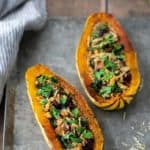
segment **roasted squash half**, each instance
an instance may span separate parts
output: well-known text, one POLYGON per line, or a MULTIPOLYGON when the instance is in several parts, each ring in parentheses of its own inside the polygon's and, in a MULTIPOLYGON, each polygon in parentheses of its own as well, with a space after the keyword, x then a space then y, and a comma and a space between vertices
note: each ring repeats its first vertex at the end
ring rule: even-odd
POLYGON ((101 13, 96 13, 90 16, 89 16, 84 27, 78 47, 76 51, 76 66, 79 77, 83 87, 88 96, 93 103, 99 107, 103 108, 105 110, 113 110, 124 109, 125 103, 129 104, 132 100, 137 91, 140 84, 140 76, 137 59, 136 53, 129 40, 125 32, 119 23, 111 14, 101 13))
POLYGON ((100 128, 97 121, 87 103, 78 91, 72 86, 62 78, 51 71, 44 65, 38 64, 28 69, 25 75, 28 95, 30 100, 31 105, 36 119, 47 142, 50 148, 55 150, 68 149, 72 149, 101 150, 103 149, 103 136, 100 128))

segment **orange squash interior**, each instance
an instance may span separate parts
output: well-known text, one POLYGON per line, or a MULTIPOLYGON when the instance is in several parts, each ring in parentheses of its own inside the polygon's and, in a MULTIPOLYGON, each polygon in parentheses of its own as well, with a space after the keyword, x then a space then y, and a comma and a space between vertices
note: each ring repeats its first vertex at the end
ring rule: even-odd
POLYGON ((96 105, 106 110, 111 110, 120 109, 124 108, 126 102, 128 105, 133 99, 133 97, 136 93, 140 84, 140 75, 139 71, 137 58, 136 53, 129 40, 125 32, 122 27, 119 23, 111 14, 101 13, 96 13, 90 16, 89 16, 85 24, 81 38, 78 46, 76 52, 76 66, 79 77, 82 85, 86 93, 91 101, 96 105), (105 22, 109 24, 115 30, 117 34, 120 38, 120 42, 124 45, 124 50, 126 58, 126 62, 127 66, 129 66, 132 78, 130 85, 130 87, 119 96, 114 98, 115 97, 111 97, 108 101, 99 96, 91 87, 92 80, 90 76, 90 70, 89 66, 87 62, 88 56, 88 48, 87 46, 88 38, 91 33, 93 28, 98 22, 105 22))

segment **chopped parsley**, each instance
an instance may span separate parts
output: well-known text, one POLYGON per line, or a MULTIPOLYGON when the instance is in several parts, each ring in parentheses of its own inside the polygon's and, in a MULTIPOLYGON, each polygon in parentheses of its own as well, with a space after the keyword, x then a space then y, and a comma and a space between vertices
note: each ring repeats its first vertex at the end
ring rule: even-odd
POLYGON ((41 105, 46 105, 48 102, 48 100, 46 99, 41 99, 40 102, 41 105))
POLYGON ((105 57, 104 60, 104 64, 106 68, 114 72, 116 69, 116 64, 111 60, 107 57, 105 57))
POLYGON ((57 78, 53 76, 52 78, 51 76, 51 81, 54 83, 58 83, 58 79, 57 78))
POLYGON ((60 99, 60 103, 63 105, 66 104, 67 100, 67 96, 66 95, 62 95, 60 99))
POLYGON ((100 79, 104 81, 108 81, 113 77, 113 73, 109 71, 107 71, 107 70, 103 68, 98 71, 94 72, 94 76, 96 80, 100 80, 100 79))
POLYGON ((60 113, 60 111, 54 107, 52 109, 51 107, 51 112, 52 116, 56 119, 59 117, 60 113))
POLYGON ((53 90, 53 89, 52 85, 48 84, 44 84, 39 90, 38 88, 38 95, 43 96, 44 98, 48 98, 51 94, 52 96, 53 90))
POLYGON ((76 118, 79 116, 79 109, 78 108, 74 108, 72 111, 73 116, 76 118))
POLYGON ((89 139, 93 138, 93 136, 92 132, 88 130, 84 130, 83 134, 82 135, 85 139, 89 139))
POLYGON ((117 84, 113 84, 113 85, 103 87, 100 91, 99 95, 105 98, 110 96, 111 93, 116 92, 117 93, 118 92, 122 92, 122 91, 118 85, 117 84))

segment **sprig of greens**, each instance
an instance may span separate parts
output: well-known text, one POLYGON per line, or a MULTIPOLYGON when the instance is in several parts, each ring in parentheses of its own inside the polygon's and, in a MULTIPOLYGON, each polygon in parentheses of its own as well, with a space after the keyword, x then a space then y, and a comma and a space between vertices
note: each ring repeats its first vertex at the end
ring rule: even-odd
POLYGON ((66 95, 62 95, 60 99, 60 103, 63 105, 66 104, 67 100, 67 96, 66 95))
POLYGON ((51 108, 51 113, 54 118, 57 119, 59 117, 60 113, 60 111, 54 107, 51 108))
POLYGON ((45 97, 43 98, 48 98, 53 92, 54 91, 52 85, 50 84, 44 84, 43 86, 39 88, 37 92, 38 94, 39 95, 45 97))
POLYGON ((98 80, 108 81, 113 77, 114 73, 109 71, 105 71, 107 70, 103 68, 98 71, 95 71, 94 73, 94 77, 97 81, 98 80))

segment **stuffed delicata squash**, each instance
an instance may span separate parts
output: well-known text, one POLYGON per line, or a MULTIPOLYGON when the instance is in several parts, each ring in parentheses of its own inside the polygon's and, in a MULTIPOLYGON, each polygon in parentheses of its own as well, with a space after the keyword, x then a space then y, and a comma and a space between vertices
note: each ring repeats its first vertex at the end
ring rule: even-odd
POLYGON ((102 150, 103 146, 103 136, 98 124, 91 110, 88 105, 84 99, 74 87, 69 84, 63 79, 49 70, 46 66, 38 64, 28 69, 25 76, 26 78, 27 89, 30 100, 34 114, 44 136, 50 148, 56 150, 66 149, 79 150, 102 150))
POLYGON ((126 34, 116 19, 112 15, 103 13, 95 13, 88 18, 83 31, 79 45, 76 51, 76 66, 78 73, 79 77, 84 88, 91 101, 96 105, 106 110, 115 110, 124 108, 126 102, 128 105, 132 100, 138 89, 140 82, 140 76, 136 54, 136 53, 131 44, 126 34))

